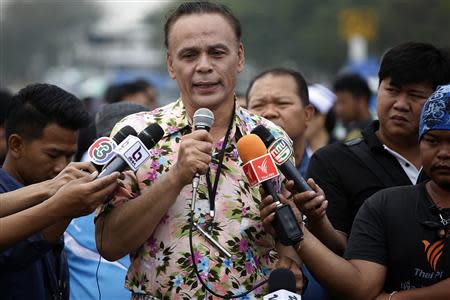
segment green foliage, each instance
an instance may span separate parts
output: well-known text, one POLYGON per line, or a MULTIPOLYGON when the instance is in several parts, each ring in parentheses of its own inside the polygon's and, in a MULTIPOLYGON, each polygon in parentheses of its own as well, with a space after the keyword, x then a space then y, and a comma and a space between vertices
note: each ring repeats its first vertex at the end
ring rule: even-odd
MULTIPOLYGON (((375 25, 376 35, 374 39, 369 41, 369 55, 380 57, 386 49, 407 40, 423 41, 430 42, 438 46, 450 46, 450 0, 431 0, 427 1, 417 0, 344 0, 338 1, 324 0, 320 1, 308 0, 225 0, 217 2, 223 3, 230 7, 240 20, 243 28, 243 42, 245 47, 247 65, 253 66, 257 71, 276 66, 285 66, 300 69, 309 79, 326 78, 331 79, 338 70, 346 63, 347 51, 347 43, 339 33, 339 15, 342 10, 350 8, 371 9, 375 12, 376 21, 375 25)), ((156 36, 154 43, 162 45, 163 38, 162 30, 166 15, 169 9, 175 7, 180 1, 174 1, 147 19, 150 25, 159 27, 161 35, 156 36)))

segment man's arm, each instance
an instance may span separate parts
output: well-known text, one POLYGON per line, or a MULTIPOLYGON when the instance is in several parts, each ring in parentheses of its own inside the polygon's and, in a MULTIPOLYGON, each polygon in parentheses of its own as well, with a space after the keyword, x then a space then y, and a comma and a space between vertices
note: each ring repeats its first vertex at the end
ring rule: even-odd
POLYGON ((74 179, 80 178, 85 175, 86 172, 91 173, 95 171, 95 169, 91 163, 87 162, 78 162, 74 163, 71 163, 65 168, 54 178, 43 182, 30 185, 13 191, 0 194, 0 218, 22 211, 40 203, 54 195, 57 191, 60 188, 70 181, 74 179))
POLYGON ((344 233, 335 229, 327 217, 326 210, 328 206, 328 200, 326 200, 324 191, 310 178, 307 182, 312 187, 313 191, 308 191, 300 193, 296 193, 293 182, 289 181, 286 185, 287 189, 292 192, 294 201, 303 214, 308 218, 306 223, 309 230, 325 245, 335 253, 342 256, 347 245, 347 235, 344 233))
POLYGON ((198 130, 182 137, 176 164, 165 174, 157 180, 145 191, 135 199, 126 202, 106 212, 101 213, 96 220, 96 243, 100 254, 107 259, 113 261, 118 259, 137 249, 151 236, 162 218, 175 201, 183 187, 190 183, 195 173, 205 174, 211 159, 212 139, 209 133, 204 130, 198 130))
MULTIPOLYGON (((446 300, 450 299, 450 278, 441 281, 437 283, 427 287, 412 289, 411 290, 399 291, 392 295, 391 300, 420 300, 425 299, 442 300, 446 300)), ((377 297, 376 300, 389 300, 389 294, 383 293, 377 297)))
MULTIPOLYGON (((345 299, 372 299, 379 295, 382 289, 386 275, 386 267, 380 264, 363 260, 347 260, 335 254, 320 242, 306 227, 304 230, 304 238, 297 247, 297 252, 310 271, 314 276, 324 287, 345 299)), ((263 225, 271 234, 275 233, 271 225, 274 219, 274 213, 275 205, 272 200, 272 196, 266 196, 261 203, 261 218, 263 221, 263 225)), ((298 209, 292 204, 298 223, 302 222, 298 209)), ((285 204, 290 202, 280 194, 280 200, 285 204)))
POLYGON ((100 179, 94 180, 97 173, 87 174, 81 178, 70 182, 59 190, 56 194, 49 199, 28 209, 19 212, 0 219, 0 249, 4 249, 51 225, 69 218, 85 215, 93 211, 103 200, 107 195, 111 194, 116 187, 118 174, 116 173, 100 179))

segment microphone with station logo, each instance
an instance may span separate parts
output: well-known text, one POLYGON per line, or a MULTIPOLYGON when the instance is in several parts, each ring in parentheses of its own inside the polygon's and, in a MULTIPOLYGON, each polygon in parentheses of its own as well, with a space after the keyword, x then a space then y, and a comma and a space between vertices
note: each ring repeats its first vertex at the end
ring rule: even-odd
POLYGON ((237 143, 237 149, 243 163, 243 169, 245 174, 248 179, 251 186, 255 186, 257 184, 261 184, 266 193, 272 196, 273 200, 277 205, 276 209, 274 226, 277 232, 278 238, 283 245, 295 245, 303 239, 303 233, 298 223, 290 205, 281 203, 271 180, 279 175, 277 168, 272 157, 268 152, 264 144, 258 136, 254 134, 250 134, 241 138, 237 143))
POLYGON ((262 300, 270 300, 274 299, 283 300, 301 300, 301 296, 295 293, 296 291, 296 283, 295 276, 291 270, 283 268, 272 270, 269 276, 268 283, 269 294, 264 296, 262 300))
POLYGON ((163 129, 157 124, 155 123, 150 125, 142 131, 140 132, 138 136, 129 135, 113 150, 116 154, 115 158, 108 164, 98 176, 98 178, 104 177, 116 171, 122 172, 124 170, 128 167, 134 171, 136 171, 150 156, 148 149, 154 147, 162 137, 164 133, 163 129))

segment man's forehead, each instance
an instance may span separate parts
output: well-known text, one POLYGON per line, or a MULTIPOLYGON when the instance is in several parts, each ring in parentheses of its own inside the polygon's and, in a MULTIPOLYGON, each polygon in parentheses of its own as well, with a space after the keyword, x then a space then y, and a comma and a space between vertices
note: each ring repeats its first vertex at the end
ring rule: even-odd
POLYGON ((236 40, 236 37, 232 27, 226 19, 221 14, 194 14, 192 15, 182 16, 173 24, 168 36, 169 43, 169 47, 179 47, 181 43, 183 47, 192 47, 197 45, 198 39, 214 37, 218 40, 211 43, 218 43, 222 40, 236 40))

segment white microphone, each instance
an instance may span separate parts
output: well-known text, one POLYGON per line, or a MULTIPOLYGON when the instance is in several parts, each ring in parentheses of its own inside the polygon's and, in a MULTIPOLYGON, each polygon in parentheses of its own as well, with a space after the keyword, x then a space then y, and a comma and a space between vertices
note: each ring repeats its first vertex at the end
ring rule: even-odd
POLYGON ((268 283, 269 293, 263 297, 263 300, 270 300, 274 299, 285 300, 301 300, 301 296, 295 293, 296 287, 296 283, 295 276, 291 270, 283 268, 273 270, 269 276, 268 283))
MULTIPOLYGON (((214 115, 212 111, 206 108, 200 108, 194 113, 193 120, 193 125, 195 130, 201 130, 201 129, 205 130, 209 132, 209 131, 212 126, 214 122, 214 115)), ((195 203, 197 194, 197 190, 199 183, 200 176, 197 172, 193 177, 192 184, 193 190, 193 194, 191 206, 191 207, 192 212, 195 208, 195 203)), ((215 213, 210 211, 210 215, 211 214, 215 213)))

